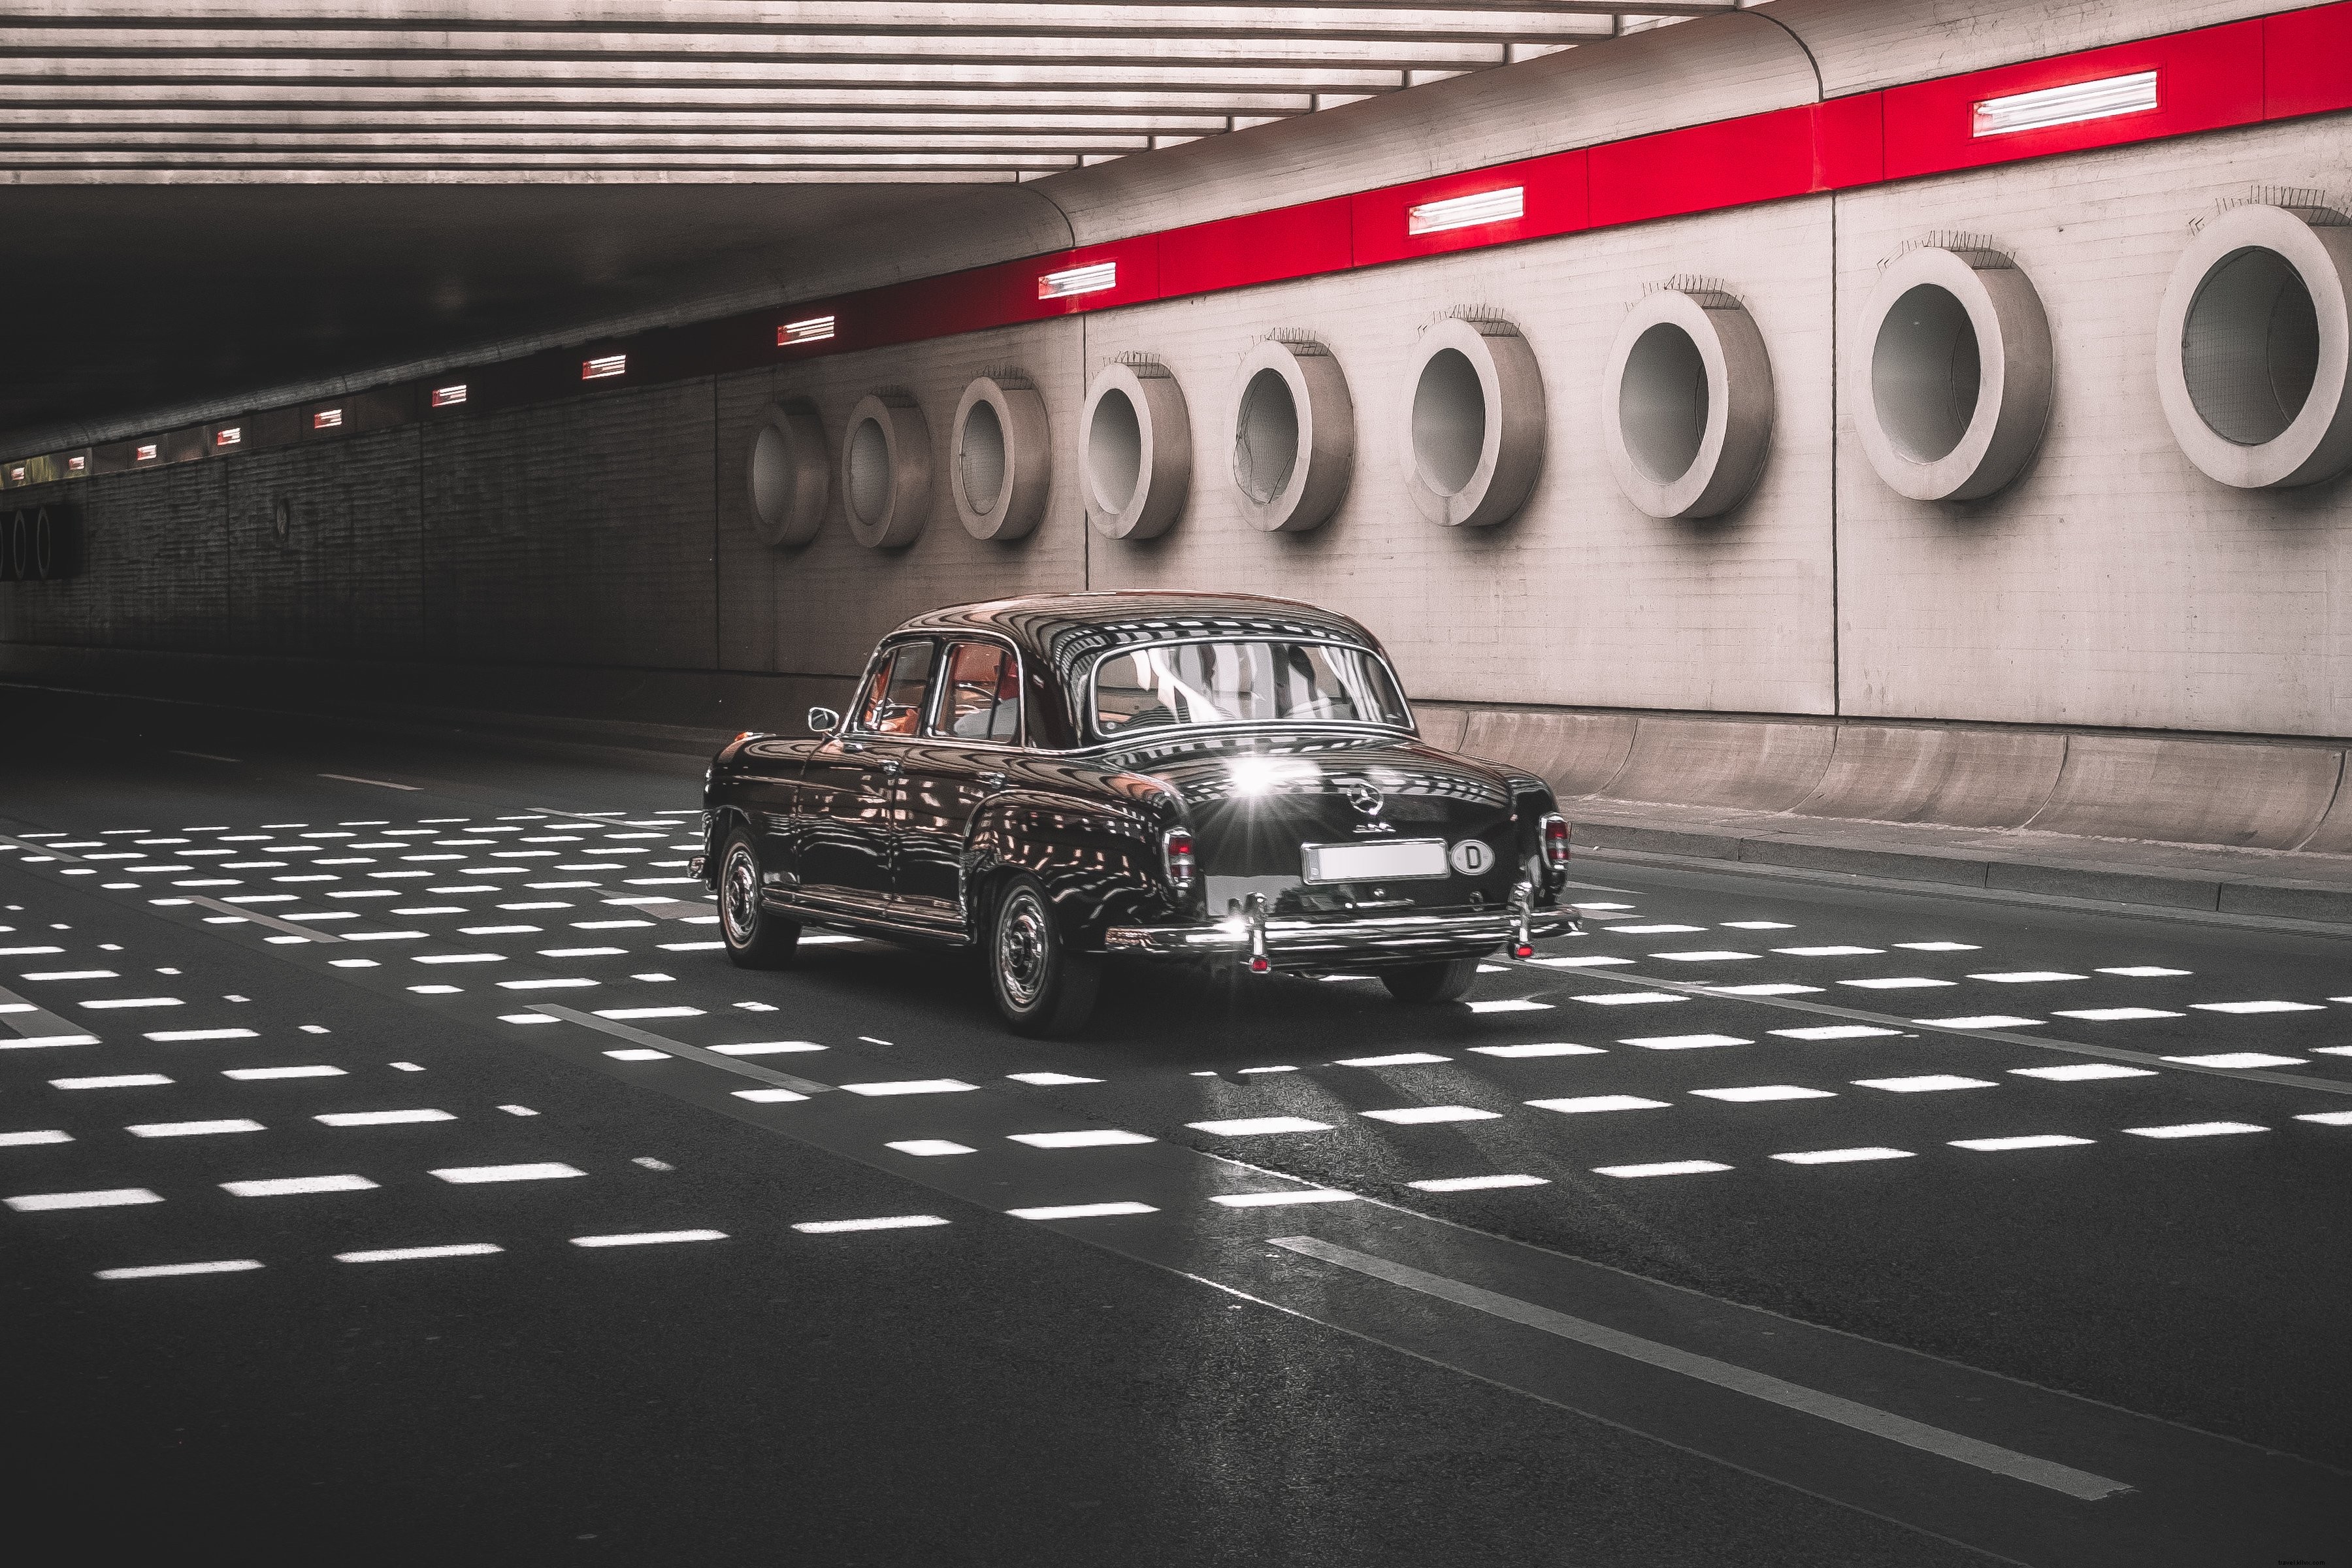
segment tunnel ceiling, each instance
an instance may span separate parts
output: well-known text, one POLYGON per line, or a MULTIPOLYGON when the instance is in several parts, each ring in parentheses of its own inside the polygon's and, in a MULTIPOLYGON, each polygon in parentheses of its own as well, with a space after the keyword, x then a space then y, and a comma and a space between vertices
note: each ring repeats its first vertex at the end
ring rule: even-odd
POLYGON ((333 12, 313 0, 28 0, 0 18, 0 171, 9 220, 0 279, 13 306, 0 430, 22 433, 440 353, 738 289, 791 290, 790 264, 848 226, 940 210, 943 184, 1004 185, 1478 70, 1682 17, 1738 9, 1741 0, 1579 0, 1337 5, 870 0, 382 0, 333 12))

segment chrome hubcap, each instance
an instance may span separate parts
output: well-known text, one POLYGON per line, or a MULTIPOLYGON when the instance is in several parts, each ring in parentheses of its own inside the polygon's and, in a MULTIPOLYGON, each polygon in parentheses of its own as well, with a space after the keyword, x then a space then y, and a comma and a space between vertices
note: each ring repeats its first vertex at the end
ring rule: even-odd
POLYGON ((1013 895, 998 923, 996 955, 999 978, 1009 999, 1021 1007, 1033 1005, 1044 988, 1047 977, 1049 936, 1046 928, 1046 913, 1034 894, 1024 889, 1013 895))
POLYGON ((758 880, 755 862, 749 849, 740 847, 729 857, 724 874, 721 905, 729 936, 739 945, 751 942, 755 931, 758 913, 758 880))

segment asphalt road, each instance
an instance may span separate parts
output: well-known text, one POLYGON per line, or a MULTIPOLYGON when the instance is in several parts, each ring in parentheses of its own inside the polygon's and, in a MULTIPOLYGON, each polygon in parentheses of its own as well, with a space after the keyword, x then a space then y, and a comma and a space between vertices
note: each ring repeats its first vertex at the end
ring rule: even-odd
POLYGON ((1576 886, 1591 930, 1486 973, 1468 1005, 1403 1008, 1375 984, 1119 970, 1087 1040, 1037 1045, 999 1028, 974 963, 842 938, 809 943, 788 973, 735 971, 689 881, 699 763, 627 752, 509 748, 264 723, 234 715, 0 690, 0 1172, 17 1524, 50 1560, 234 1544, 247 1561, 919 1563, 2352 1564, 2352 970, 2346 940, 2310 932, 1580 859, 1576 886))

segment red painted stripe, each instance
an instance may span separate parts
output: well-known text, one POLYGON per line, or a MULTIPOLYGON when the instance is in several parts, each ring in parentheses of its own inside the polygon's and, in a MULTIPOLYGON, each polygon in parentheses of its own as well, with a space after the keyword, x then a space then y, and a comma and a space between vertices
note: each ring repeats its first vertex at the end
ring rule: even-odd
POLYGON ((2339 4, 2263 18, 2264 110, 2266 117, 2274 119, 2352 108, 2352 4, 2339 4))
POLYGON ((1822 102, 1816 109, 1814 190, 1832 191, 1877 183, 1886 178, 1884 134, 1884 93, 1874 92, 1822 102))
POLYGON ((1885 177, 1898 179, 2162 138, 2257 121, 2263 118, 2263 25, 2252 20, 1895 89, 1885 92, 1885 177), (2151 110, 2021 132, 1979 137, 1971 134, 1974 105, 1990 99, 2151 70, 2158 71, 2158 107, 2151 110))
POLYGON ((1803 194, 1815 190, 1815 106, 1806 105, 1599 146, 1591 149, 1591 216, 1594 226, 1635 223, 1664 217, 1733 207, 1803 194))
POLYGON ((1351 247, 1350 198, 1340 197, 1170 230, 1159 237, 1160 286, 1163 299, 1345 270, 1355 264, 1351 247))

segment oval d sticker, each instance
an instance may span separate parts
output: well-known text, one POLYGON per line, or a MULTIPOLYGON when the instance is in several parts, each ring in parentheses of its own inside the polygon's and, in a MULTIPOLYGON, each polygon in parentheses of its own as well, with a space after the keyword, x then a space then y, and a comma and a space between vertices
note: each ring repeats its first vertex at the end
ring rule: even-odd
POLYGON ((1449 862, 1456 872, 1465 876, 1477 876, 1493 867, 1496 858, 1488 844, 1477 839, 1466 839, 1454 845, 1449 853, 1449 862))

